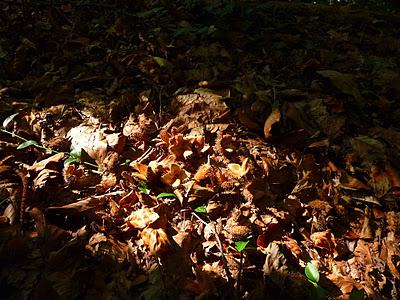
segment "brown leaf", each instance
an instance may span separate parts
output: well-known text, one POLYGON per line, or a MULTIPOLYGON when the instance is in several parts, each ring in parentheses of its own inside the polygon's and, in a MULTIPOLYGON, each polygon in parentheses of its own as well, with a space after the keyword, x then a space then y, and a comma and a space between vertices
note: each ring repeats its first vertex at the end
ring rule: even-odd
POLYGON ((395 187, 400 187, 400 174, 391 164, 387 164, 385 168, 387 175, 390 181, 392 186, 395 187))
POLYGON ((343 294, 350 294, 355 287, 356 286, 360 286, 360 285, 350 278, 335 274, 331 273, 333 274, 328 274, 326 277, 330 280, 337 286, 338 286, 343 294))
POLYGON ((149 208, 142 208, 131 213, 125 220, 128 224, 128 225, 133 227, 137 229, 142 229, 148 226, 158 220, 160 217, 153 209, 149 208))
POLYGON ((242 164, 241 165, 234 163, 228 164, 227 167, 229 174, 233 177, 237 179, 238 179, 246 175, 250 169, 251 168, 247 166, 248 158, 245 158, 242 162, 242 164))
POLYGON ((99 207, 104 204, 106 200, 104 196, 90 196, 84 199, 73 203, 58 207, 54 206, 48 208, 49 211, 68 213, 81 213, 89 210, 95 208, 99 207))
POLYGON ((58 163, 62 161, 65 156, 65 154, 63 153, 58 153, 48 157, 48 158, 35 163, 31 166, 28 169, 31 171, 38 172, 44 169, 51 169, 55 170, 58 166, 58 163))
POLYGON ((264 250, 263 248, 263 253, 267 254, 263 268, 263 272, 265 276, 272 276, 272 280, 280 281, 284 279, 284 275, 288 273, 288 269, 287 262, 286 258, 280 250, 279 245, 274 243, 270 243, 264 250))
POLYGON ((296 258, 299 258, 302 252, 302 251, 297 242, 297 241, 289 237, 284 237, 283 242, 284 244, 296 258))
POLYGON ((161 181, 164 183, 173 187, 177 187, 188 177, 186 171, 177 164, 173 163, 170 167, 168 172, 161 176, 161 181))
POLYGON ((124 147, 125 141, 125 137, 119 134, 115 133, 109 134, 104 129, 100 130, 89 126, 82 125, 73 128, 68 132, 68 136, 71 140, 71 149, 78 151, 82 149, 93 159, 99 164, 101 164, 107 155, 108 151, 108 148, 113 149, 115 152, 120 153, 124 147))
POLYGON ((135 162, 133 163, 132 163, 129 165, 137 171, 135 173, 134 171, 131 175, 139 180, 144 181, 148 181, 149 170, 151 171, 147 165, 141 163, 135 162))
POLYGON ((349 175, 346 173, 342 173, 342 175, 340 178, 340 183, 343 188, 359 190, 358 189, 370 190, 371 188, 367 185, 358 179, 354 177, 349 175))
POLYGON ((281 116, 281 112, 280 114, 279 108, 274 108, 271 113, 266 120, 264 124, 264 136, 266 140, 269 140, 272 136, 271 130, 273 125, 280 122, 281 116))
POLYGON ((33 181, 32 187, 34 190, 41 189, 46 188, 44 187, 49 187, 49 185, 53 185, 61 181, 61 174, 57 171, 46 169, 44 169, 40 171, 40 172, 37 176, 33 181))
POLYGON ((170 242, 166 233, 162 228, 156 228, 158 229, 150 228, 145 228, 141 233, 140 235, 145 245, 149 248, 151 256, 152 255, 154 255, 159 256, 163 254, 169 249, 170 243, 170 242))
POLYGON ((312 234, 311 234, 310 238, 314 245, 320 248, 326 249, 330 253, 335 257, 338 255, 336 248, 337 245, 335 239, 334 235, 329 231, 326 231, 322 232, 316 232, 312 234))

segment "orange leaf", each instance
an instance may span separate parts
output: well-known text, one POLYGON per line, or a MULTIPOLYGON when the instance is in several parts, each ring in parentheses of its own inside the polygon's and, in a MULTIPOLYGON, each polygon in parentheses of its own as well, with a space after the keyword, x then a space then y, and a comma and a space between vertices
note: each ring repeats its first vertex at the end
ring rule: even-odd
POLYGON ((337 246, 334 235, 329 231, 326 231, 322 232, 316 232, 311 235, 310 238, 314 244, 316 246, 327 250, 336 257, 338 254, 336 250, 336 246, 337 246))
POLYGON ((153 228, 145 228, 141 233, 141 238, 146 246, 150 249, 150 254, 155 255, 160 255, 166 251, 169 248, 170 242, 166 233, 162 228, 155 229, 153 228))
POLYGON ((270 139, 272 135, 271 130, 273 125, 279 122, 280 122, 281 116, 281 114, 278 108, 274 108, 271 113, 266 120, 264 124, 264 135, 266 140, 270 139))

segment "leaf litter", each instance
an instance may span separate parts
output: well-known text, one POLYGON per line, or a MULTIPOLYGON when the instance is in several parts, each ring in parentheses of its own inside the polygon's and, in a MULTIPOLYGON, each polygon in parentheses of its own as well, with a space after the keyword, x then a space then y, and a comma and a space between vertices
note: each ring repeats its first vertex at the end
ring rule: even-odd
POLYGON ((118 6, 106 0, 97 4, 82 2, 48 5, 5 2, 0 5, 2 22, 0 86, 0 114, 3 125, 0 134, 0 237, 0 283, 3 299, 47 298, 62 299, 93 298, 184 299, 188 298, 307 299, 314 296, 315 284, 331 298, 362 297, 389 299, 399 298, 400 179, 399 56, 396 26, 400 23, 398 16, 303 4, 240 2, 205 4, 201 1, 168 3, 123 0, 118 6))

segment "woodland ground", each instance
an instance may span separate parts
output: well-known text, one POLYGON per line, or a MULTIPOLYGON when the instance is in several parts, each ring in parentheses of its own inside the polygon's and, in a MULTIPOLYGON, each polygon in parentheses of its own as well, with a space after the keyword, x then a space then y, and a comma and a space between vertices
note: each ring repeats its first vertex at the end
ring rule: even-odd
POLYGON ((0 6, 0 155, 0 298, 5 299, 266 299, 396 299, 400 298, 400 104, 400 16, 314 5, 250 1, 239 2, 167 1, 76 1, 68 4, 33 1, 1 1, 0 6))

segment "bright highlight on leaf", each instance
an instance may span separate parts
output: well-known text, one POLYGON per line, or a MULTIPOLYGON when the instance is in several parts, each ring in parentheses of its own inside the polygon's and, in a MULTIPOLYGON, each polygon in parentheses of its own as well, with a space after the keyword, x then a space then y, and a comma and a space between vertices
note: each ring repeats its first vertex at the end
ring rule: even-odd
POLYGON ((157 199, 162 198, 166 198, 170 197, 171 199, 171 197, 176 198, 176 195, 172 193, 168 193, 164 192, 156 196, 157 199))
POLYGON ((308 279, 314 283, 318 283, 320 278, 320 275, 317 268, 310 262, 308 262, 305 268, 305 274, 308 279))
POLYGON ((6 118, 3 122, 3 127, 6 128, 11 122, 19 113, 15 113, 6 118))
POLYGON ((167 69, 172 69, 173 67, 173 65, 167 60, 163 58, 155 56, 153 56, 153 58, 160 67, 163 67, 167 69))
POLYGON ((17 148, 18 149, 22 149, 32 146, 38 145, 38 142, 34 140, 30 140, 26 141, 20 144, 17 148))

